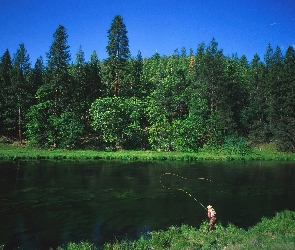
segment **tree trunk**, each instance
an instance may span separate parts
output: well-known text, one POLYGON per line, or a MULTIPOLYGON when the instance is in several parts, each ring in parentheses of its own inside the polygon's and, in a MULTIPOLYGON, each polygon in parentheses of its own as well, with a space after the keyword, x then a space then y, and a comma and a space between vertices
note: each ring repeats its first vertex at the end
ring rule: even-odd
POLYGON ((116 72, 116 74, 114 86, 114 96, 117 97, 118 93, 118 72, 116 72))
POLYGON ((22 144, 22 139, 21 124, 21 109, 19 106, 18 124, 19 140, 20 144, 22 144))

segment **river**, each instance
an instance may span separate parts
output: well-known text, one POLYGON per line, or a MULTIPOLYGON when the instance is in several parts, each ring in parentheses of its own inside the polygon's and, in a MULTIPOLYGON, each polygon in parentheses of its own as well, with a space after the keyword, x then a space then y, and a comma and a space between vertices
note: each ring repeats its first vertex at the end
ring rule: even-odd
POLYGON ((260 221, 261 217, 270 217, 285 209, 295 210, 295 162, 241 162, 237 161, 227 162, 136 162, 97 161, 84 162, 64 161, 24 161, 14 162, 0 161, 0 245, 4 244, 6 249, 20 248, 25 249, 46 249, 63 245, 71 241, 76 242, 87 240, 99 246, 116 239, 136 239, 152 230, 166 229, 172 225, 177 226, 185 224, 197 227, 206 219, 206 212, 205 207, 211 203, 217 212, 217 220, 225 226, 230 223, 246 229, 260 221))

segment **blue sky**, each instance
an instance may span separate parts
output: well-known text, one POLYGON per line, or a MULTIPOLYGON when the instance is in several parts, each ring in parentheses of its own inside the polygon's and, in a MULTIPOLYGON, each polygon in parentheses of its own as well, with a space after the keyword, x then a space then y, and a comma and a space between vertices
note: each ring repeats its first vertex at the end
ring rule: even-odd
POLYGON ((7 48, 12 56, 16 51, 20 43, 24 43, 33 65, 40 55, 46 63, 46 55, 53 40, 52 35, 60 24, 66 27, 68 35, 68 41, 73 62, 80 45, 85 54, 86 62, 94 49, 97 53, 100 60, 106 59, 107 32, 115 15, 119 14, 123 17, 128 33, 130 51, 134 57, 140 49, 143 56, 149 57, 157 52, 161 55, 171 55, 175 49, 185 47, 188 52, 190 48, 196 51, 198 45, 203 42, 208 46, 213 36, 226 56, 236 53, 240 56, 244 54, 250 62, 256 52, 263 59, 268 43, 274 47, 279 46, 284 54, 288 46, 295 46, 295 0, 210 0, 108 0, 0 0, 0 56, 2 56, 7 48))

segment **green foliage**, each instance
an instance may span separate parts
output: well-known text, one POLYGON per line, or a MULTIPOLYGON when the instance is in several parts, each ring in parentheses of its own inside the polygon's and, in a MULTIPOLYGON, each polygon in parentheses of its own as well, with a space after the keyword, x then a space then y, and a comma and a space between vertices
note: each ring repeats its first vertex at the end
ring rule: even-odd
MULTIPOLYGON (((191 145, 193 140, 187 141, 183 141, 181 137, 188 129, 191 125, 189 121, 183 123, 183 119, 187 116, 189 109, 188 110, 187 98, 188 100, 186 89, 188 87, 186 79, 186 75, 188 70, 189 61, 186 56, 179 57, 178 55, 173 55, 168 58, 159 59, 159 58, 156 54, 153 59, 154 63, 158 63, 157 71, 160 73, 157 77, 157 83, 153 91, 150 95, 148 108, 147 111, 148 120, 151 125, 149 131, 149 142, 153 149, 166 151, 177 150, 183 151, 184 150, 193 148, 197 145, 191 145)), ((155 65, 149 65, 150 67, 155 65)))
POLYGON ((94 130, 98 132, 101 138, 101 142, 107 147, 114 149, 126 148, 127 149, 133 148, 134 149, 142 149, 147 146, 146 139, 146 133, 143 114, 144 112, 145 102, 142 101, 134 97, 132 98, 124 98, 116 97, 112 98, 108 97, 106 98, 99 98, 92 104, 90 112, 92 120, 92 126, 94 130))
POLYGON ((101 66, 100 62, 96 53, 96 51, 93 51, 91 55, 90 60, 91 61, 86 64, 86 69, 87 83, 85 91, 89 97, 90 104, 96 99, 103 96, 103 95, 105 91, 103 84, 102 86, 101 73, 101 66))
MULTIPOLYGON (((43 64, 43 58, 41 57, 39 57, 36 62, 34 67, 32 70, 30 77, 31 84, 32 90, 32 95, 35 96, 36 92, 40 86, 41 87, 44 83, 44 74, 45 68, 43 64)), ((34 104, 36 104, 35 102, 34 104)))
POLYGON ((80 120, 74 113, 70 112, 64 112, 59 116, 52 114, 54 108, 54 104, 48 101, 46 102, 35 105, 30 108, 26 115, 26 119, 28 120, 26 128, 26 135, 29 141, 29 145, 43 148, 44 147, 75 148, 80 146, 80 138, 83 134, 84 130, 80 120))
POLYGON ((51 117, 53 113, 54 105, 52 102, 49 101, 42 103, 30 107, 30 108, 26 114, 26 120, 28 121, 26 124, 26 135, 29 142, 29 145, 34 146, 41 147, 48 147, 53 145, 54 141, 54 133, 55 129, 51 117))
MULTIPOLYGON (((57 146, 61 148, 65 148, 69 149, 74 148, 81 146, 81 138, 84 133, 84 128, 82 123, 79 117, 74 114, 76 113, 70 112, 64 112, 58 117, 53 120, 53 124, 56 130, 57 135, 56 142, 57 146)), ((51 118, 55 118, 52 115, 51 118)))
POLYGON ((173 137, 174 139, 173 150, 178 151, 187 152, 191 152, 196 151, 203 146, 202 137, 204 128, 199 125, 204 123, 202 117, 190 117, 188 118, 184 120, 174 120, 173 123, 173 137))
POLYGON ((171 151, 173 148, 173 141, 172 134, 173 132, 172 127, 167 119, 163 118, 163 120, 153 123, 149 128, 149 136, 148 140, 152 148, 152 149, 160 151, 171 151))
POLYGON ((222 150, 224 150, 231 154, 247 155, 248 154, 251 152, 251 148, 247 144, 246 138, 238 136, 237 134, 233 134, 226 137, 222 145, 222 150))
POLYGON ((93 101, 97 98, 101 96, 103 91, 101 82, 100 73, 100 67, 98 59, 95 50, 91 56, 91 61, 88 63, 85 62, 84 54, 81 45, 76 55, 76 63, 70 66, 69 72, 71 79, 72 96, 71 105, 69 110, 78 114, 85 124, 89 123, 89 109, 93 101))
POLYGON ((86 242, 88 241, 84 241, 80 243, 75 243, 71 242, 69 243, 64 247, 59 247, 55 250, 87 250, 85 249, 90 250, 95 250, 99 248, 95 247, 92 243, 86 242))
POLYGON ((128 77, 129 85, 128 96, 132 96, 140 98, 142 98, 146 97, 149 93, 150 89, 146 87, 142 79, 143 77, 143 60, 140 50, 135 58, 131 58, 129 62, 128 69, 128 77))
POLYGON ((249 75, 248 73, 249 84, 247 88, 249 95, 248 103, 241 112, 242 122, 248 135, 250 140, 256 143, 264 143, 270 140, 270 133, 268 117, 268 112, 269 112, 267 104, 267 89, 265 79, 265 67, 256 53, 253 59, 250 64, 249 75))

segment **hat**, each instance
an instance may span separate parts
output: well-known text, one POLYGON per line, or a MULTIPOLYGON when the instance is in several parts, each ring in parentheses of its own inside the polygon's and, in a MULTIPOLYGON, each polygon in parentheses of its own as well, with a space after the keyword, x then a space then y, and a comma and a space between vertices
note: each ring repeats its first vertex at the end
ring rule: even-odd
POLYGON ((212 208, 212 206, 210 205, 208 205, 207 208, 208 209, 212 208))

